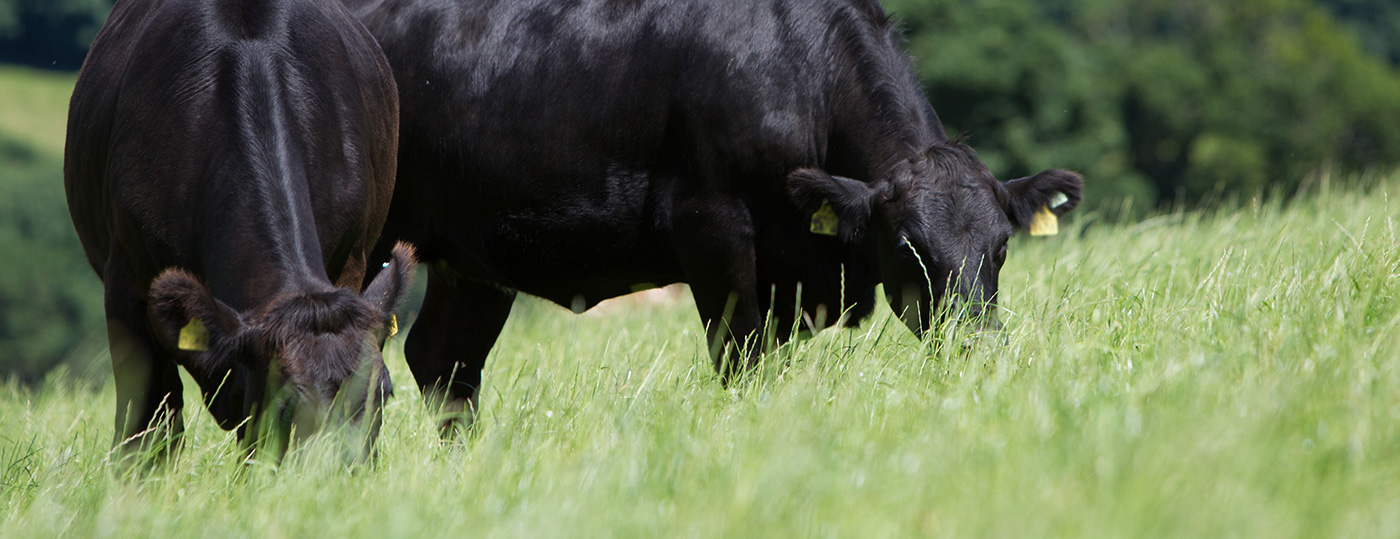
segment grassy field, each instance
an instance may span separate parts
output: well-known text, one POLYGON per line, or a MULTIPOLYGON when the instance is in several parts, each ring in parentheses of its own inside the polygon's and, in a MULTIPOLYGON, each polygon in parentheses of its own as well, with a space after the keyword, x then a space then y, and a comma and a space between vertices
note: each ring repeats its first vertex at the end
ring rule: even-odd
MULTIPOLYGON (((1141 536, 1394 537, 1400 534, 1400 253, 1392 195, 1400 195, 1400 175, 1344 190, 1319 181, 1306 202, 1285 206, 1244 202, 1210 214, 1166 214, 1135 225, 1083 227, 1094 216, 1082 215, 1056 239, 1017 239, 1002 280, 1006 343, 963 350, 917 341, 883 310, 860 330, 830 331, 772 354, 760 374, 733 390, 722 390, 703 357, 701 327, 691 305, 636 306, 580 317, 538 302, 521 301, 489 363, 479 429, 470 441, 440 443, 395 344, 388 362, 396 383, 376 468, 346 471, 309 446, 280 467, 242 462, 229 435, 217 429, 190 392, 187 449, 177 463, 141 478, 121 477, 107 461, 114 396, 110 386, 95 388, 58 374, 39 387, 0 386, 0 536, 397 536, 401 535, 574 536, 1141 536)), ((48 170, 15 189, 26 207, 62 207, 57 172, 72 76, 0 66, 0 102, 11 103, 0 115, 0 134, 38 153, 23 166, 48 170)), ((92 286, 96 280, 82 267, 72 286, 92 286)), ((30 177, 15 164, 0 173, 30 177)))
POLYGON ((76 77, 76 73, 56 73, 0 63, 0 104, 0 135, 4 135, 53 157, 61 157, 64 145, 66 112, 76 77))
POLYGON ((332 464, 311 446, 279 467, 241 463, 231 438, 195 407, 185 453, 177 463, 139 479, 119 478, 107 461, 113 394, 55 378, 38 389, 0 388, 0 526, 6 536, 323 536, 472 535, 519 537, 628 536, 961 536, 1394 537, 1400 534, 1400 247, 1391 196, 1400 195, 1400 176, 1359 189, 1332 190, 1322 181, 1306 202, 1285 206, 1244 202, 1211 214, 1169 214, 1130 226, 1073 226, 1059 238, 1018 240, 1002 276, 1007 343, 964 350, 917 341, 884 311, 859 330, 829 331, 771 355, 761 373, 734 390, 722 390, 703 358, 700 327, 691 305, 628 308, 597 316, 577 316, 537 302, 522 302, 488 363, 479 432, 464 443, 440 443, 397 349, 388 359, 398 392, 389 406, 377 467, 348 471, 332 464))

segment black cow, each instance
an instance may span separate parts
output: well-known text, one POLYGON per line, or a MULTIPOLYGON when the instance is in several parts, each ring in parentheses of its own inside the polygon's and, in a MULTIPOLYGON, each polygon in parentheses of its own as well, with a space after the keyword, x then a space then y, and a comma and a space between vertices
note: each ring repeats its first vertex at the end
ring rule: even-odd
MULTIPOLYGON (((431 269, 422 313, 406 342, 407 361, 429 400, 444 397, 449 410, 471 407, 483 362, 509 313, 516 290, 580 310, 643 286, 687 281, 714 344, 753 336, 771 315, 779 340, 799 315, 817 329, 843 318, 850 324, 872 312, 876 284, 882 282, 893 307, 917 333, 928 329, 947 288, 969 316, 985 320, 983 306, 994 305, 1008 238, 1048 204, 1058 216, 1079 203, 1082 179, 1061 169, 999 183, 968 147, 949 140, 899 48, 900 36, 874 0, 524 0, 520 1, 348 0, 356 14, 379 40, 394 69, 403 109, 398 184, 379 253, 396 237, 414 241, 431 269)), ((721 376, 733 375, 737 357, 712 348, 721 376)))
POLYGON ((389 67, 373 38, 338 0, 118 0, 83 67, 71 101, 65 163, 65 182, 71 215, 89 261, 104 282, 108 334, 117 392, 116 444, 159 443, 183 431, 180 364, 196 379, 218 424, 250 442, 265 434, 309 433, 327 420, 362 428, 370 445, 379 423, 378 405, 391 389, 380 352, 413 267, 411 248, 395 246, 386 269, 360 294, 368 253, 379 236, 395 181, 398 112, 396 90, 389 67), (330 410, 342 385, 348 390, 330 410))

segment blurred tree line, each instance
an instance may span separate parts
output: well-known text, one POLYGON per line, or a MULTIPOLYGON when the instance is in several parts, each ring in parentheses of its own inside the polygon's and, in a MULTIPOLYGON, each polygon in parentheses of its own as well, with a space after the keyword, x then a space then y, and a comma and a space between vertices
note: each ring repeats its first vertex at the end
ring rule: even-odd
POLYGON ((1347 25, 1357 32, 1363 46, 1368 52, 1387 59, 1393 64, 1400 64, 1400 3, 1392 0, 1319 0, 1319 3, 1327 8, 1347 25))
MULTIPOLYGON (((952 135, 964 135, 1000 177, 1015 177, 1051 167, 1074 168, 1086 174, 1088 207, 1117 207, 1130 196, 1138 212, 1230 193, 1294 193, 1309 174, 1323 168, 1347 171, 1390 168, 1400 164, 1400 1, 1386 0, 882 0, 906 31, 908 48, 935 107, 952 135)), ((101 348, 101 288, 85 262, 71 228, 61 188, 61 156, 27 146, 0 132, 0 371, 33 381, 67 357, 89 362, 101 348)), ((112 7, 108 0, 0 0, 0 62, 71 71, 79 67, 88 45, 112 7)))
POLYGON ((1400 161, 1400 75, 1391 56, 1400 34, 1368 15, 1388 13, 1396 21, 1400 11, 1393 0, 1136 0, 887 0, 886 5, 906 27, 909 44, 934 106, 952 133, 965 133, 994 171, 1015 177, 1053 166, 1076 168, 1085 174, 1089 205, 1133 197, 1142 209, 1179 201, 1190 203, 1218 193, 1294 192, 1306 175, 1322 167, 1352 170, 1393 166, 1400 161), (1338 16, 1358 16, 1353 26, 1339 22, 1338 16), (1377 42, 1374 52, 1362 47, 1363 42, 1377 42))
MULTIPOLYGON (((1091 179, 1090 204, 1132 196, 1142 209, 1177 200, 1191 202, 1219 192, 1291 191, 1307 173, 1324 166, 1347 170, 1400 164, 1400 3, 1395 0, 950 0, 884 0, 886 6, 903 25, 933 103, 951 131, 967 135, 995 171, 1006 176, 1022 175, 1051 166, 1073 166, 1091 179)), ((111 6, 109 0, 0 0, 0 61, 74 70, 111 6)))
POLYGON ((53 69, 72 70, 79 68, 89 46, 111 9, 112 2, 108 0, 0 0, 0 61, 53 69))
POLYGON ((106 372, 94 368, 95 358, 105 346, 103 327, 103 288, 84 257, 68 215, 62 177, 61 161, 57 156, 45 155, 26 144, 0 133, 0 314, 0 380, 13 376, 27 383, 38 382, 54 367, 65 362, 70 370, 85 374, 106 372))

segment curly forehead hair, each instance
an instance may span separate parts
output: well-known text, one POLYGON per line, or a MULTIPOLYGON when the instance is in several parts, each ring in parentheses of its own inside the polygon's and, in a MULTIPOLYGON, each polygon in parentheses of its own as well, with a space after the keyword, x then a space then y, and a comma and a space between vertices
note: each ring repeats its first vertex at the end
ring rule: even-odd
POLYGON ((923 152, 924 163, 929 167, 935 178, 955 179, 965 183, 971 179, 981 182, 995 182, 995 179, 982 161, 978 158, 974 149, 958 141, 937 142, 923 152))

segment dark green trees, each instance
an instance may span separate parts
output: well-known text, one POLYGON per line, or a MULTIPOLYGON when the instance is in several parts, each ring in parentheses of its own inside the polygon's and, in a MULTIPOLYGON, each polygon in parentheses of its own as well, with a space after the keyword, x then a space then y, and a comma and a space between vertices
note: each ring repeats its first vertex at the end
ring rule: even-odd
POLYGON ((0 0, 0 62, 24 64, 42 68, 72 70, 79 67, 93 38, 111 10, 112 0, 0 0))
POLYGON ((1089 180, 1085 195, 1089 205, 1130 196, 1147 203, 1191 201, 1219 192, 1293 191, 1306 174, 1323 166, 1350 169, 1394 166, 1400 159, 1400 73, 1379 57, 1365 54, 1354 37, 1321 6, 1302 0, 1236 0, 1228 3, 1193 0, 1141 0, 1129 3, 1106 0, 890 0, 887 7, 907 26, 911 49, 935 107, 951 131, 966 133, 995 171, 1008 177, 1053 165, 1081 169, 1089 180))
POLYGON ((67 212, 60 161, 0 133, 0 379, 12 375, 29 382, 38 381, 55 366, 68 360, 78 370, 86 370, 103 343, 95 338, 86 348, 79 345, 103 327, 103 288, 84 258, 67 212))
POLYGON ((1360 37, 1363 48, 1370 53, 1389 59, 1393 64, 1400 65, 1400 3, 1393 0, 1318 0, 1318 3, 1326 7, 1340 20, 1346 25, 1354 29, 1360 37))

